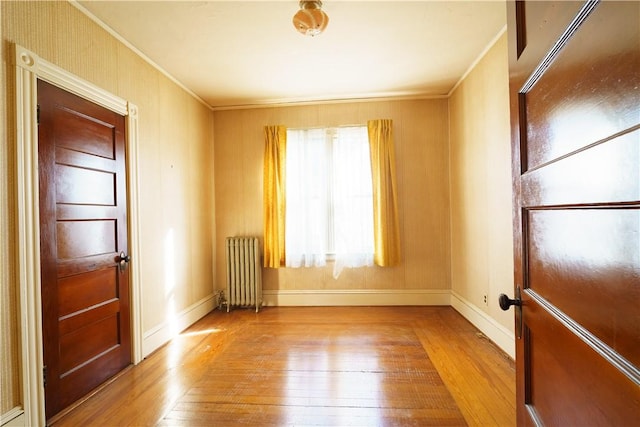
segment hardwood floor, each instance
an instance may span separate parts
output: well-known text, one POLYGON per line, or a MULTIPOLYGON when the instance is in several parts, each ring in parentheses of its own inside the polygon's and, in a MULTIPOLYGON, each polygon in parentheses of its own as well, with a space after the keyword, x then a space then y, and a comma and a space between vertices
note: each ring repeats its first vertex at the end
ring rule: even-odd
POLYGON ((136 366, 131 368, 76 407, 54 421, 53 426, 102 425, 106 426, 143 425, 177 426, 208 425, 222 426, 245 425, 421 426, 432 425, 515 426, 515 373, 513 361, 450 307, 267 307, 257 314, 250 310, 237 309, 230 313, 214 311, 136 366))

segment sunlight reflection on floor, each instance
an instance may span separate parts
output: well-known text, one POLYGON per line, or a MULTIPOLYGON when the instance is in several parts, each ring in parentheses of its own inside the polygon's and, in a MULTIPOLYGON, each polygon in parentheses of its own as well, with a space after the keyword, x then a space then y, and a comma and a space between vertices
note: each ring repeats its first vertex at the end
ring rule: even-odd
POLYGON ((184 332, 179 335, 179 337, 188 337, 202 335, 207 335, 222 332, 223 330, 224 329, 219 329, 213 328, 211 329, 202 330, 200 331, 184 332))

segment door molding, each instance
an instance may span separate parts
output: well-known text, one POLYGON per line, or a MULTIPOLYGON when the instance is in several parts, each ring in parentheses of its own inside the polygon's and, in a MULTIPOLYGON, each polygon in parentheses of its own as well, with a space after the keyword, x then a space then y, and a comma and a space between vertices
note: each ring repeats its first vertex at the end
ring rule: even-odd
POLYGON ((140 283, 140 271, 137 261, 140 257, 139 226, 138 128, 138 111, 137 106, 106 91, 78 77, 43 59, 34 53, 16 44, 15 49, 16 95, 16 172, 17 194, 17 268, 19 287, 19 307, 21 326, 20 340, 24 419, 26 425, 46 425, 43 374, 43 352, 41 302, 38 167, 37 94, 37 79, 43 80, 124 116, 126 127, 126 162, 128 201, 129 251, 134 262, 130 264, 132 360, 135 365, 142 360, 142 305, 140 283))

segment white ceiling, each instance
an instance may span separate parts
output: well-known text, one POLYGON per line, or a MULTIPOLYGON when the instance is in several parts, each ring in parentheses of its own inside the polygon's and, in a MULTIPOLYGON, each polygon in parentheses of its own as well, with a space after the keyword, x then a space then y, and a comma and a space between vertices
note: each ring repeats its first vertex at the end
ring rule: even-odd
POLYGON ((323 34, 312 38, 298 33, 292 25, 292 18, 298 9, 298 1, 80 1, 74 4, 116 33, 176 80, 214 108, 331 100, 447 95, 468 69, 503 29, 506 21, 505 1, 362 1, 324 0, 322 9, 329 15, 329 25, 323 34))

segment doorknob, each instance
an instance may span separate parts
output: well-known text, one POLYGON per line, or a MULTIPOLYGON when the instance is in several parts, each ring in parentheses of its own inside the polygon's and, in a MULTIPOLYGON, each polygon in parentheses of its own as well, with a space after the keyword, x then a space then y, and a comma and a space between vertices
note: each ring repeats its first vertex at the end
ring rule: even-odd
POLYGON ((515 290, 515 298, 511 299, 505 294, 500 294, 498 299, 499 305, 502 310, 507 311, 511 306, 515 306, 515 330, 516 338, 520 339, 522 335, 522 304, 520 286, 517 286, 515 290))
POLYGON ((117 261, 121 270, 121 271, 125 269, 127 264, 130 262, 130 256, 125 254, 123 250, 119 255, 117 261))
POLYGON ((499 305, 502 310, 506 311, 513 305, 519 307, 521 306, 521 302, 520 298, 512 299, 511 299, 505 294, 500 294, 499 297, 499 305))

